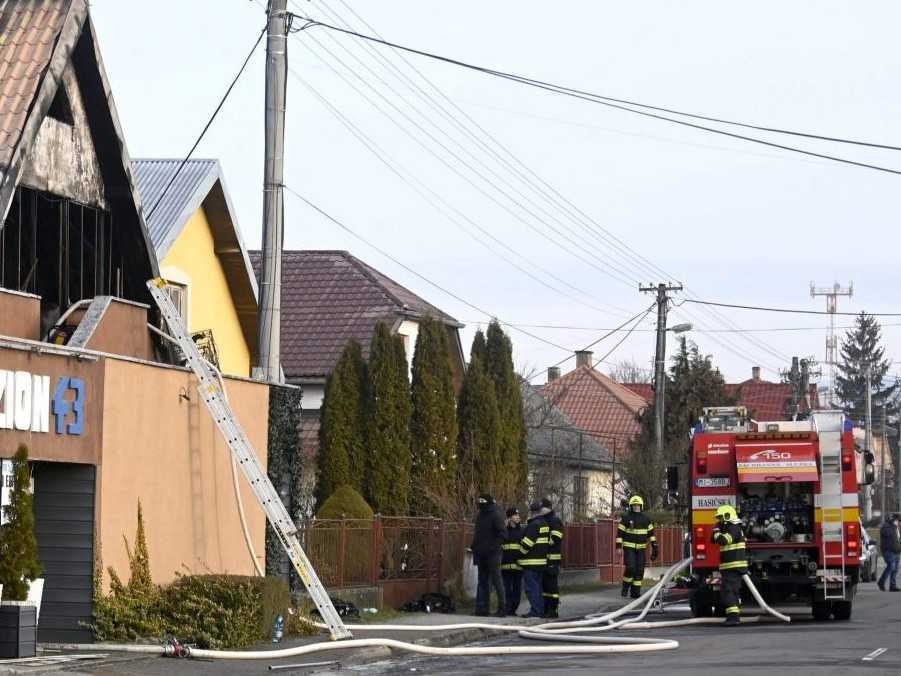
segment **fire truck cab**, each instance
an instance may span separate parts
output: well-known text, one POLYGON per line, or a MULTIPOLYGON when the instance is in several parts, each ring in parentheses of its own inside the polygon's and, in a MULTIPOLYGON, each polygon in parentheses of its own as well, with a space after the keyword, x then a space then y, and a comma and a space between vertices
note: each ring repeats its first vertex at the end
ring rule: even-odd
POLYGON ((815 620, 849 620, 859 575, 861 544, 858 503, 858 479, 852 428, 840 411, 817 411, 804 421, 751 422, 744 407, 705 408, 703 418, 693 433, 691 465, 691 542, 693 587, 691 605, 694 616, 709 616, 723 612, 719 599, 719 547, 711 542, 717 507, 726 504, 734 506, 743 522, 750 576, 769 604, 809 603, 815 620))

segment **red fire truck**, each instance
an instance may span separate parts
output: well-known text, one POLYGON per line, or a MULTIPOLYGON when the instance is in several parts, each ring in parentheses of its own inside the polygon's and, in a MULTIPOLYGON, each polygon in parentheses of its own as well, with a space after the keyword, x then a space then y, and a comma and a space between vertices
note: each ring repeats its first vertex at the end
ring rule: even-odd
POLYGON ((691 464, 691 541, 693 589, 690 605, 695 616, 709 616, 723 611, 719 603, 718 546, 710 542, 717 508, 725 503, 736 507, 746 534, 749 571, 755 584, 769 604, 808 603, 816 620, 849 620, 859 575, 861 544, 858 498, 857 464, 852 428, 840 411, 815 411, 807 421, 752 422, 743 407, 704 408, 704 416, 694 431, 691 464))

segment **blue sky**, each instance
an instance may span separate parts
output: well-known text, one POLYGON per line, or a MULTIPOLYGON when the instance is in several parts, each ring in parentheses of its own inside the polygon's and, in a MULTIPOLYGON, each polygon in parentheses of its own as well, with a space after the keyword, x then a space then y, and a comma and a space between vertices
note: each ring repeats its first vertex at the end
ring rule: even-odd
MULTIPOLYGON (((411 62, 445 95, 538 177, 554 187, 591 220, 547 202, 542 194, 497 163, 354 40, 316 28, 297 33, 289 42, 286 182, 374 243, 467 301, 512 323, 580 328, 527 328, 558 348, 512 330, 518 364, 527 370, 545 368, 651 304, 637 289, 637 281, 659 281, 641 257, 687 285, 697 297, 728 302, 822 310, 825 302, 809 297, 808 284, 854 283, 855 297, 840 301, 840 310, 898 312, 898 176, 844 166, 646 119, 412 57, 411 62), (396 166, 458 219, 457 226, 390 171, 341 124, 306 86, 311 86, 388 154, 396 166), (329 68, 334 68, 386 111, 379 111, 329 68), (530 277, 489 250, 487 244, 531 273, 530 277), (472 170, 479 169, 507 194, 499 193, 472 170), (461 165, 438 141, 470 164, 461 165), (474 223, 510 249, 487 239, 474 223), (611 246, 609 233, 629 246, 611 246)), ((898 34, 901 6, 892 2, 761 2, 742 6, 718 2, 570 2, 556 6, 531 2, 407 2, 351 2, 353 9, 388 39, 449 56, 613 96, 755 123, 901 145, 898 34)), ((254 0, 160 0, 150 3, 93 0, 91 12, 132 157, 180 157, 188 150, 264 24, 263 9, 254 0)), ((686 304, 675 311, 672 321, 695 321, 694 338, 733 381, 746 378, 758 363, 770 379, 791 355, 823 357, 825 317, 722 311, 715 316, 686 304), (806 330, 753 333, 708 333, 736 328, 806 330)), ((247 243, 259 246, 262 172, 263 60, 259 50, 196 155, 220 158, 247 243)), ((465 322, 467 339, 485 316, 423 282, 286 195, 286 248, 347 248, 465 322)), ((901 169, 901 153, 758 134, 765 139, 901 169)), ((612 354, 646 363, 654 350, 650 318, 612 354)), ((325 20, 358 22, 341 0, 292 3, 292 9, 325 20)), ((900 327, 884 327, 888 353, 901 358, 900 327)), ((431 86, 406 69, 402 71, 437 98, 431 86)), ((393 52, 380 51, 395 67, 407 69, 393 52)), ((600 343, 596 357, 612 347, 617 336, 600 343)))

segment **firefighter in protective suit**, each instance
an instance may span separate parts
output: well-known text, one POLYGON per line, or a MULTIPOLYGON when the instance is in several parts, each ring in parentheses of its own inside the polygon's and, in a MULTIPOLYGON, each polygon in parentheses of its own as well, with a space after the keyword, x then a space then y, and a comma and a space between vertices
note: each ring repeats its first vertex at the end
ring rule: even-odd
POLYGON ((747 573, 746 543, 740 519, 734 507, 730 505, 721 505, 716 512, 717 526, 713 531, 712 542, 719 545, 720 557, 719 569, 722 581, 720 593, 720 598, 726 613, 725 625, 734 626, 740 624, 740 599, 742 576, 747 573))
POLYGON ((638 598, 641 594, 648 546, 651 546, 651 560, 657 560, 659 551, 653 524, 647 515, 643 513, 644 501, 639 495, 633 495, 628 502, 629 510, 622 515, 618 528, 616 543, 616 549, 622 548, 623 554, 624 569, 621 596, 626 597, 638 598))

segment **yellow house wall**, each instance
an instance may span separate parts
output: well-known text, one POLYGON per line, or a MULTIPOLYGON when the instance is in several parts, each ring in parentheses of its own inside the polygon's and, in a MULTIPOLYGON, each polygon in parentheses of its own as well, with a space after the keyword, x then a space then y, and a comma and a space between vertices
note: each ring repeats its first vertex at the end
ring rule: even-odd
POLYGON ((224 373, 249 377, 251 369, 250 350, 245 340, 224 271, 215 252, 215 245, 211 229, 204 210, 200 207, 190 219, 161 263, 161 268, 176 268, 189 282, 188 318, 189 330, 212 329, 220 360, 220 367, 224 373))

